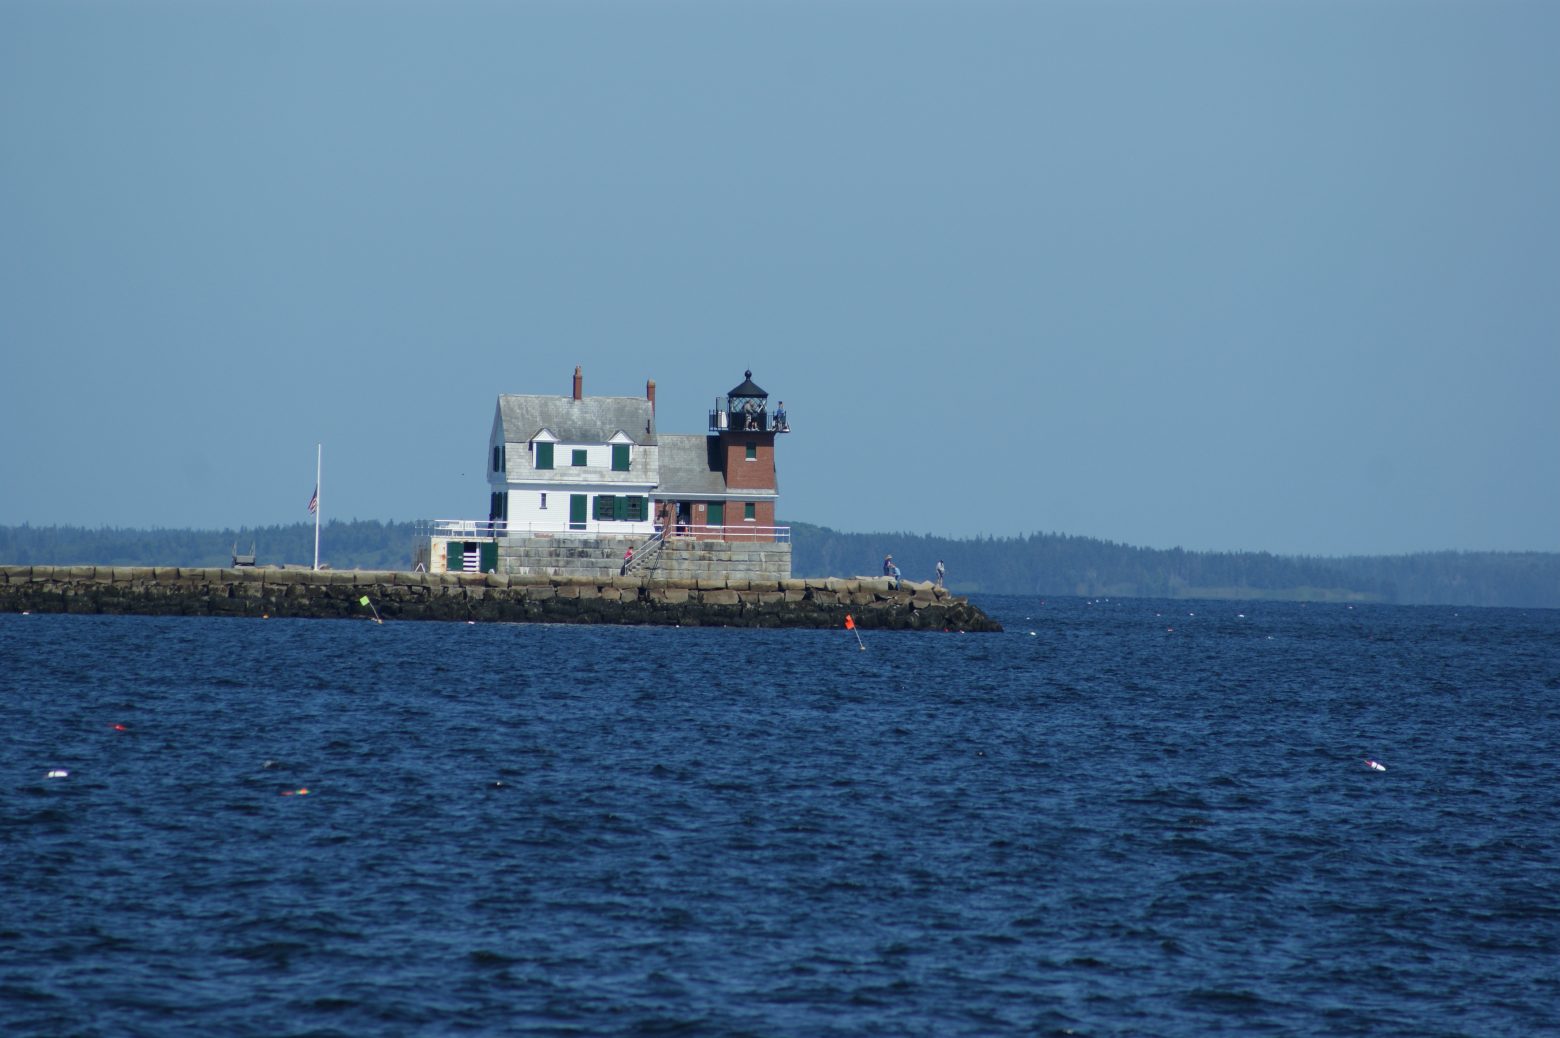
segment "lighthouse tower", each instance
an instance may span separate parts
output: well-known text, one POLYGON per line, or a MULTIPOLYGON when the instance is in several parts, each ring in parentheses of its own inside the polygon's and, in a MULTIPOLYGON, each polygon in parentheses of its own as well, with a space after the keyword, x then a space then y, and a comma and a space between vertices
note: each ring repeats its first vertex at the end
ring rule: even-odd
POLYGON ((708 521, 711 526, 726 526, 726 539, 744 539, 743 527, 752 528, 754 539, 773 539, 778 491, 774 449, 776 434, 787 430, 781 414, 770 410, 767 393, 752 381, 752 371, 744 371, 744 381, 716 402, 716 408, 710 412, 710 436, 712 452, 720 464, 727 497, 721 514, 711 515, 708 521))

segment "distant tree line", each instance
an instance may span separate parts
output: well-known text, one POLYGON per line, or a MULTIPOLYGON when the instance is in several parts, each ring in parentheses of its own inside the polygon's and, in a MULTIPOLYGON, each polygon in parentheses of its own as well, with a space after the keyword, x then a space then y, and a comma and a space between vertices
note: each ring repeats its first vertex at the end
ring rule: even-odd
MULTIPOLYGON (((252 544, 258 565, 312 566, 314 555, 314 524, 308 523, 220 530, 103 528, 93 529, 70 526, 0 526, 0 565, 94 565, 229 567, 234 550, 247 555, 252 544)), ((331 521, 321 524, 320 561, 337 569, 409 569, 413 548, 413 523, 369 520, 331 521)))
MULTIPOLYGON (((1138 548, 1092 538, 1055 534, 957 539, 902 533, 844 533, 811 524, 791 523, 795 576, 880 575, 884 554, 892 553, 906 580, 929 580, 939 559, 946 563, 949 587, 962 593, 1135 597, 1317 600, 1560 608, 1560 553, 1445 552, 1332 558, 1138 548)), ((259 565, 309 565, 313 560, 314 526, 306 524, 215 530, 0 526, 0 565, 157 565, 214 567, 230 565, 233 549, 246 554, 253 543, 259 565)), ((325 523, 321 536, 321 560, 335 569, 406 569, 411 563, 415 537, 412 523, 354 520, 325 523)))
POLYGON ((1560 608, 1560 553, 1435 552, 1393 556, 1311 557, 1252 552, 1229 553, 1139 548, 1086 537, 1040 533, 1010 538, 949 539, 904 533, 848 533, 793 522, 793 572, 799 576, 879 574, 885 554, 892 553, 906 580, 929 580, 939 559, 946 563, 948 586, 963 593, 1139 597, 1375 601, 1392 603, 1560 608))

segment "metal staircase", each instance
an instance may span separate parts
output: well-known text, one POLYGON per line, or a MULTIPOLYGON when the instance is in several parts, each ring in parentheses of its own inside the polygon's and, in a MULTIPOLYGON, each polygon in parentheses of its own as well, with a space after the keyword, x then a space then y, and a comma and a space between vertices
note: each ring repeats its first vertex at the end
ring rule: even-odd
POLYGON ((634 548, 632 558, 623 569, 624 575, 635 573, 658 556, 665 544, 665 532, 663 528, 642 544, 634 548))

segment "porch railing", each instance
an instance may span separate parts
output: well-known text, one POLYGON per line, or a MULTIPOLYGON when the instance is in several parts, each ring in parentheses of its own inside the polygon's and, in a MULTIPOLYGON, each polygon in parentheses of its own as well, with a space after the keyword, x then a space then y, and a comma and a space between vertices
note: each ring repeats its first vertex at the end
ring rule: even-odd
MULTIPOLYGON (((431 519, 414 522, 414 531, 419 538, 436 537, 466 540, 485 540, 537 536, 643 536, 643 532, 631 530, 628 523, 603 521, 569 522, 526 522, 499 520, 454 519, 431 519)), ((667 540, 683 539, 791 543, 791 528, 787 526, 761 526, 750 523, 719 525, 676 524, 664 532, 667 540)), ((662 534, 662 526, 658 523, 652 527, 657 536, 662 534)))

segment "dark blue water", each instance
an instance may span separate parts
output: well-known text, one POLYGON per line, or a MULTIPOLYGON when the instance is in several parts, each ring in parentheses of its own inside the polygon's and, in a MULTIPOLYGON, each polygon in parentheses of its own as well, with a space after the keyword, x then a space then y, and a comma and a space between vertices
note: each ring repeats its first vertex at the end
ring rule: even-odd
POLYGON ((0 615, 0 1032, 9 1035, 1001 1035, 1535 1035, 1560 1031, 1560 612, 993 598, 982 603, 1009 627, 1004 635, 905 634, 829 632, 0 615))

